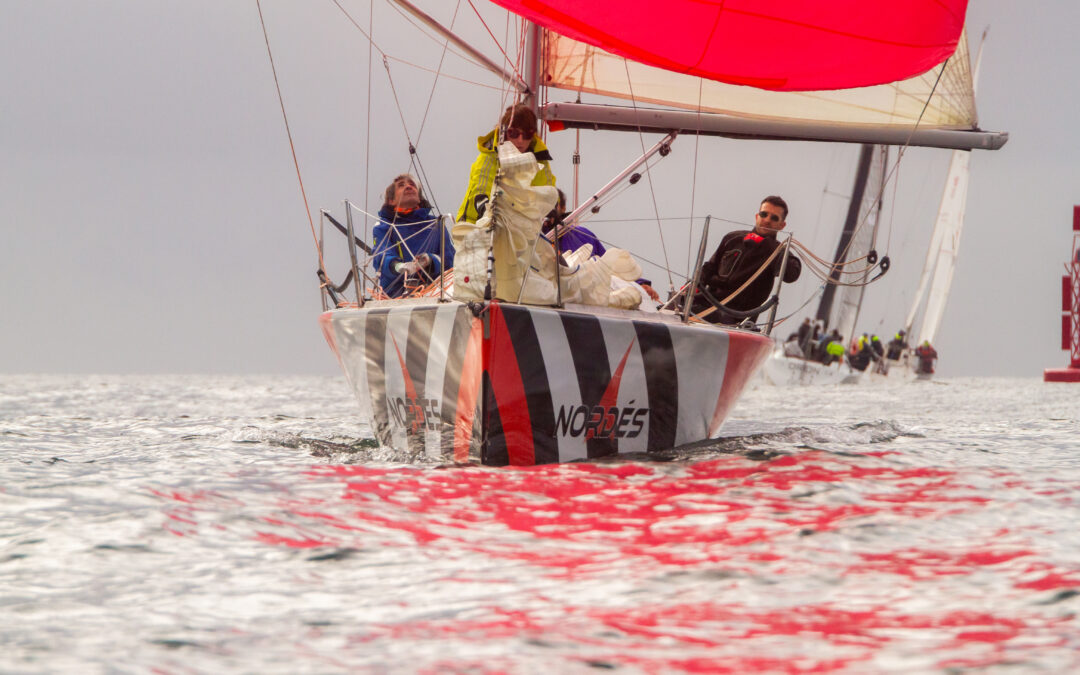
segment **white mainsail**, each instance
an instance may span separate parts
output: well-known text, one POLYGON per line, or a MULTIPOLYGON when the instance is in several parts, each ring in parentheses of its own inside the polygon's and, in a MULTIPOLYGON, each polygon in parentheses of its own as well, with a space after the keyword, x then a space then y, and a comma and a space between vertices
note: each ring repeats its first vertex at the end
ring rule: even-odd
POLYGON ((689 110, 766 120, 808 120, 852 126, 861 125, 911 127, 917 122, 921 129, 972 129, 978 126, 965 32, 961 37, 955 53, 948 61, 943 72, 940 67, 906 80, 877 86, 840 90, 796 92, 781 92, 728 84, 672 72, 630 61, 593 46, 547 31, 545 35, 543 81, 546 86, 689 110))

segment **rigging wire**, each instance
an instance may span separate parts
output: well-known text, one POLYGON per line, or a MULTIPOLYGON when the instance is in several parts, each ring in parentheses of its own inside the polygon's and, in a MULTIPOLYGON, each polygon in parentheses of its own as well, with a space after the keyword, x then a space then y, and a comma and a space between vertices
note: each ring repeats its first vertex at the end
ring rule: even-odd
POLYGON ((891 238, 895 221, 895 211, 898 191, 899 179, 899 164, 897 164, 897 169, 896 178, 892 182, 893 193, 890 202, 890 211, 889 215, 885 251, 891 250, 891 238))
POLYGON ((325 273, 326 269, 310 209, 300 169, 293 139, 274 62, 260 0, 255 0, 265 41, 274 81, 294 163, 305 211, 307 216, 318 256, 320 269, 325 273))
MULTIPOLYGON (((444 45, 444 38, 433 34, 429 27, 421 22, 417 22, 412 15, 405 11, 395 3, 389 2, 391 8, 399 14, 403 19, 414 27, 418 32, 439 45, 444 45)), ((456 45, 450 44, 449 52, 466 62, 487 69, 486 65, 479 62, 470 55, 459 50, 456 45)), ((430 72, 436 72, 429 68, 400 58, 388 55, 380 49, 380 54, 400 63, 430 72)), ((499 88, 477 82, 444 74, 445 77, 493 89, 499 88)), ((343 12, 347 14, 343 8, 343 12)))
MULTIPOLYGON (((647 218, 590 218, 590 222, 597 223, 624 222, 653 222, 656 218, 649 217, 647 218)), ((737 225, 743 227, 749 227, 745 222, 727 218, 723 218, 716 216, 712 216, 710 220, 737 225)), ((688 215, 684 216, 677 216, 661 217, 660 220, 665 221, 686 221, 692 218, 688 215)))
MULTIPOLYGON (((515 75, 522 81, 525 81, 518 68, 518 64, 513 61, 506 52, 502 45, 495 36, 471 0, 467 0, 470 6, 502 54, 505 60, 514 70, 515 75)), ((509 22, 509 12, 507 21, 509 22)))
POLYGON ((690 271, 691 250, 693 239, 693 218, 696 195, 696 179, 698 164, 698 153, 701 134, 700 129, 701 125, 700 123, 702 110, 703 78, 699 78, 699 94, 697 108, 696 112, 698 117, 696 126, 693 168, 691 188, 691 198, 690 211, 691 215, 690 224, 690 229, 688 239, 687 260, 686 269, 690 271))
MULTIPOLYGON (((850 239, 845 247, 842 255, 845 259, 858 234, 868 222, 876 207, 881 204, 886 187, 890 182, 894 174, 898 171, 902 158, 921 122, 951 59, 950 56, 942 65, 918 116, 902 146, 899 147, 896 160, 888 170, 883 178, 875 198, 861 218, 850 239)), ((824 280, 838 286, 848 286, 869 285, 881 277, 880 273, 878 276, 861 284, 848 283, 830 280, 824 280)), ((844 263, 830 263, 830 268, 834 270, 847 266, 852 260, 844 263)), ((807 247, 801 247, 800 251, 813 255, 807 247)), ((891 244, 891 224, 890 226, 887 244, 891 244)), ((839 274, 853 274, 840 269, 839 274)), ((893 182, 894 200, 896 192, 896 184, 893 182)), ((816 255, 812 257, 821 260, 816 255)), ((814 267, 808 266, 812 271, 814 267)))
MULTIPOLYGON (((366 120, 365 125, 365 173, 364 202, 366 206, 370 197, 370 186, 371 164, 370 158, 371 140, 371 116, 372 94, 372 76, 373 62, 372 53, 374 46, 373 40, 369 40, 368 44, 366 120)), ((374 3, 369 3, 369 31, 373 33, 373 23, 374 3)), ((364 240, 368 240, 370 219, 365 212, 364 219, 364 240)), ((367 276, 365 272, 365 278, 362 284, 362 294, 366 295, 366 286, 367 276)))
MULTIPOLYGON (((383 59, 388 59, 427 72, 436 73, 438 72, 425 66, 389 54, 379 47, 373 37, 373 30, 366 31, 337 0, 330 0, 369 43, 369 48, 373 47, 383 59)), ((435 42, 443 45, 453 54, 464 61, 477 65, 481 65, 468 55, 458 51, 450 45, 448 40, 441 40, 430 33, 427 27, 417 22, 408 14, 392 3, 391 7, 419 32, 435 42)), ((477 86, 495 89, 499 88, 476 81, 445 74, 441 75, 447 78, 477 86)), ((373 2, 368 7, 373 15, 373 2)))
POLYGON ((872 202, 853 233, 852 237, 844 251, 845 256, 858 233, 867 222, 876 205, 880 203, 883 198, 885 188, 891 180, 893 175, 899 168, 902 158, 910 144, 912 139, 920 124, 950 61, 951 57, 943 62, 940 70, 917 118, 903 144, 898 148, 896 161, 892 165, 882 181, 881 186, 874 201, 872 202))
POLYGON ((338 0, 330 0, 346 17, 361 33, 368 41, 369 45, 373 45, 375 49, 379 52, 381 56, 386 57, 386 53, 376 44, 372 35, 363 29, 340 3, 338 0))
MULTIPOLYGON (((430 90, 428 99, 417 135, 417 143, 418 145, 423 133, 430 110, 437 84, 441 75, 445 58, 449 49, 450 39, 445 39, 443 45, 443 49, 435 75, 435 79, 430 90)), ((461 0, 458 0, 448 29, 452 30, 454 26, 460 8, 461 0)))
MULTIPOLYGON (((408 127, 389 66, 389 55, 376 44, 372 34, 364 30, 360 25, 339 2, 339 0, 330 0, 361 33, 369 41, 369 48, 374 47, 379 53, 386 71, 395 104, 409 147, 410 160, 409 164, 410 169, 415 166, 418 170, 421 187, 427 187, 429 196, 434 194, 427 179, 423 166, 410 135, 408 127)), ((433 195, 431 201, 437 213, 441 213, 433 195)), ((371 82, 369 76, 369 101, 371 82)), ((370 114, 367 122, 370 126, 370 114)), ((369 57, 369 68, 371 60, 369 57)))
MULTIPOLYGON (((655 190, 650 171, 647 164, 645 172, 648 183, 658 231, 660 238, 661 248, 665 263, 663 267, 668 273, 670 292, 674 294, 675 288, 670 268, 670 264, 664 235, 655 194, 655 190)), ((633 84, 629 69, 628 59, 623 59, 632 105, 636 113, 637 109, 636 96, 633 89, 633 84)), ((638 126, 638 136, 642 154, 646 153, 642 129, 638 126)))
POLYGON ((384 57, 391 61, 425 72, 439 75, 440 77, 464 83, 472 86, 499 91, 503 91, 503 87, 452 75, 444 72, 441 73, 437 70, 396 57, 392 55, 387 55, 384 57))

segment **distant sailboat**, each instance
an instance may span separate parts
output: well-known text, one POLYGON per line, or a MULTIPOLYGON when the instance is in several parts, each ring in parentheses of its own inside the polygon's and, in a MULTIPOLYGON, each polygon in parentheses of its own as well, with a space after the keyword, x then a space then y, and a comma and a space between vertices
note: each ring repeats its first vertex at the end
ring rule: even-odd
MULTIPOLYGON (((911 347, 934 344, 944 315, 959 253, 959 245, 963 227, 970 176, 970 151, 953 150, 951 159, 932 235, 918 286, 905 322, 905 329, 907 337, 916 336, 911 347)), ((906 354, 909 369, 915 369, 917 375, 925 379, 930 377, 934 372, 920 372, 918 359, 906 354)), ((982 48, 986 35, 984 31, 972 79, 972 90, 974 94, 981 58, 982 48)))

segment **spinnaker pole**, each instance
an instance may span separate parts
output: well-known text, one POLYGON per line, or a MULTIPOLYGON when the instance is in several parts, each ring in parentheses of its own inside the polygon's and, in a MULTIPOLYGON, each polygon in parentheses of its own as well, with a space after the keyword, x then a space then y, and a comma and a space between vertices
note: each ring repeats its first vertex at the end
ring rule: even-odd
POLYGON ((497 75, 520 92, 529 93, 529 86, 514 73, 500 66, 473 47, 467 42, 407 0, 391 0, 397 5, 459 48, 478 64, 497 75))

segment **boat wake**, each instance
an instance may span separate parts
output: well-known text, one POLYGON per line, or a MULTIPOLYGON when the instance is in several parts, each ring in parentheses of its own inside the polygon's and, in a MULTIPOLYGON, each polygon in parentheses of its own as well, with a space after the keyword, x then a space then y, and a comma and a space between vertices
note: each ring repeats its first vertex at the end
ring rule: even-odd
MULTIPOLYGON (((849 425, 792 426, 774 430, 743 433, 711 439, 651 453, 621 453, 615 456, 582 460, 593 462, 692 462, 708 460, 717 456, 737 454, 753 460, 768 460, 780 456, 813 450, 842 455, 860 455, 854 448, 891 442, 902 437, 920 438, 924 435, 893 420, 876 420, 849 425)), ((264 443, 272 446, 299 450, 332 464, 400 464, 437 466, 446 464, 446 459, 427 455, 422 451, 398 450, 380 445, 376 439, 368 437, 359 438, 337 435, 324 439, 293 432, 249 427, 233 441, 264 443)))

